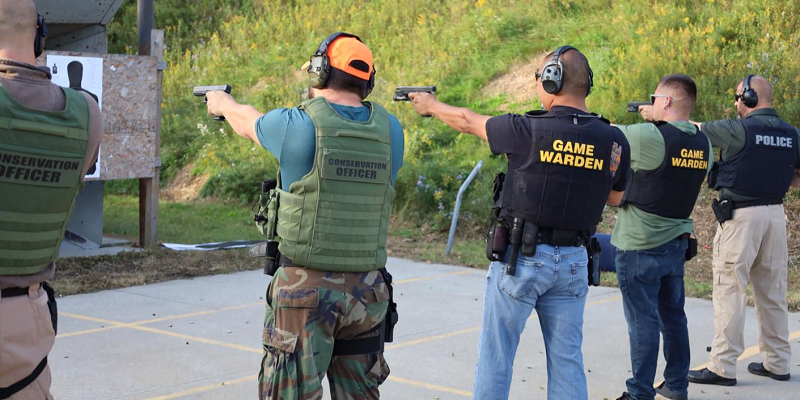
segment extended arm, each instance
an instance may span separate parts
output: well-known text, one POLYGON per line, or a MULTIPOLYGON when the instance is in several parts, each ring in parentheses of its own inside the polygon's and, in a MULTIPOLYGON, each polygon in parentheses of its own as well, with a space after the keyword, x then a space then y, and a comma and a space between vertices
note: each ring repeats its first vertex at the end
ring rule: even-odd
POLYGON ((208 110, 209 114, 224 116, 226 120, 237 134, 241 136, 252 140, 259 143, 254 127, 255 123, 263 114, 252 106, 239 104, 235 101, 231 95, 221 91, 215 91, 206 93, 208 110))
POLYGON ((437 100, 435 95, 428 93, 412 93, 408 95, 413 101, 415 110, 422 115, 430 115, 434 116, 452 128, 458 131, 476 136, 487 141, 486 127, 486 123, 492 117, 478 114, 467 108, 456 107, 448 105, 437 100))
POLYGON ((624 191, 620 191, 610 190, 608 198, 606 203, 610 206, 615 206, 613 207, 619 206, 622 201, 624 195, 624 191))

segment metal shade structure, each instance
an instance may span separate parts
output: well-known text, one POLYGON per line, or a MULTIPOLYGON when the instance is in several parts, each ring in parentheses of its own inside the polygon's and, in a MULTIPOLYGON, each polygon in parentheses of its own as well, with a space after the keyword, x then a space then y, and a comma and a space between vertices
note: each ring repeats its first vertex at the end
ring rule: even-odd
POLYGON ((123 0, 35 0, 39 12, 46 20, 49 32, 46 45, 48 50, 84 52, 88 53, 103 54, 107 53, 107 34, 106 27, 123 3, 123 0))

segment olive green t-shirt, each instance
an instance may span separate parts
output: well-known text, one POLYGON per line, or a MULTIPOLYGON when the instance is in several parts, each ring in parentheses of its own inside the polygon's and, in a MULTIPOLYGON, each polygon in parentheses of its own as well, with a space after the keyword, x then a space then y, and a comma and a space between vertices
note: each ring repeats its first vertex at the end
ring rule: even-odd
MULTIPOLYGON (((702 131, 706 134, 714 147, 718 147, 721 150, 720 157, 722 161, 729 160, 743 150, 746 142, 746 133, 741 120, 725 119, 702 123, 701 127, 702 131)), ((763 121, 769 126, 774 127, 779 125, 781 121, 776 111, 771 108, 764 108, 751 111, 746 118, 757 118, 763 121)), ((756 198, 740 195, 727 188, 721 188, 719 195, 721 199, 729 199, 734 202, 739 201, 755 200, 756 198)), ((800 146, 798 146, 798 152, 800 157, 800 146)), ((800 130, 798 134, 800 137, 800 130)))
MULTIPOLYGON (((620 250, 645 250, 654 248, 664 244, 684 233, 693 233, 693 219, 676 219, 664 217, 643 211, 630 204, 626 204, 619 208, 618 216, 611 240, 612 244, 620 250)), ((648 171, 657 169, 664 160, 666 148, 663 137, 655 124, 651 123, 638 124, 618 127, 624 134, 628 140, 631 150, 631 170, 636 171, 648 171)), ((697 133, 695 125, 686 121, 668 122, 681 131, 693 136, 697 133)), ((709 141, 709 171, 713 161, 713 149, 709 141)))

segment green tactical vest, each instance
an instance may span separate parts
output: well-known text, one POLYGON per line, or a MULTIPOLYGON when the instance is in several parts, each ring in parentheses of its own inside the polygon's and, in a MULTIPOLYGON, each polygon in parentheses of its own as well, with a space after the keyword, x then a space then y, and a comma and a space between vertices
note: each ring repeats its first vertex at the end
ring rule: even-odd
POLYGON ((396 194, 391 182, 391 141, 389 115, 381 106, 368 102, 372 111, 370 118, 367 122, 352 121, 340 116, 323 97, 304 101, 299 107, 309 114, 316 128, 316 150, 313 168, 306 176, 291 185, 289 192, 277 189, 279 202, 277 232, 280 239, 279 252, 298 265, 317 270, 344 272, 364 272, 383 268, 388 260, 385 247, 392 202, 396 194))
POLYGON ((80 93, 69 89, 63 89, 66 96, 65 111, 51 112, 30 109, 16 102, 0 83, 0 275, 25 275, 37 273, 47 268, 49 264, 57 258, 59 249, 78 191, 82 186, 82 173, 87 145, 90 116, 88 103, 80 93))

